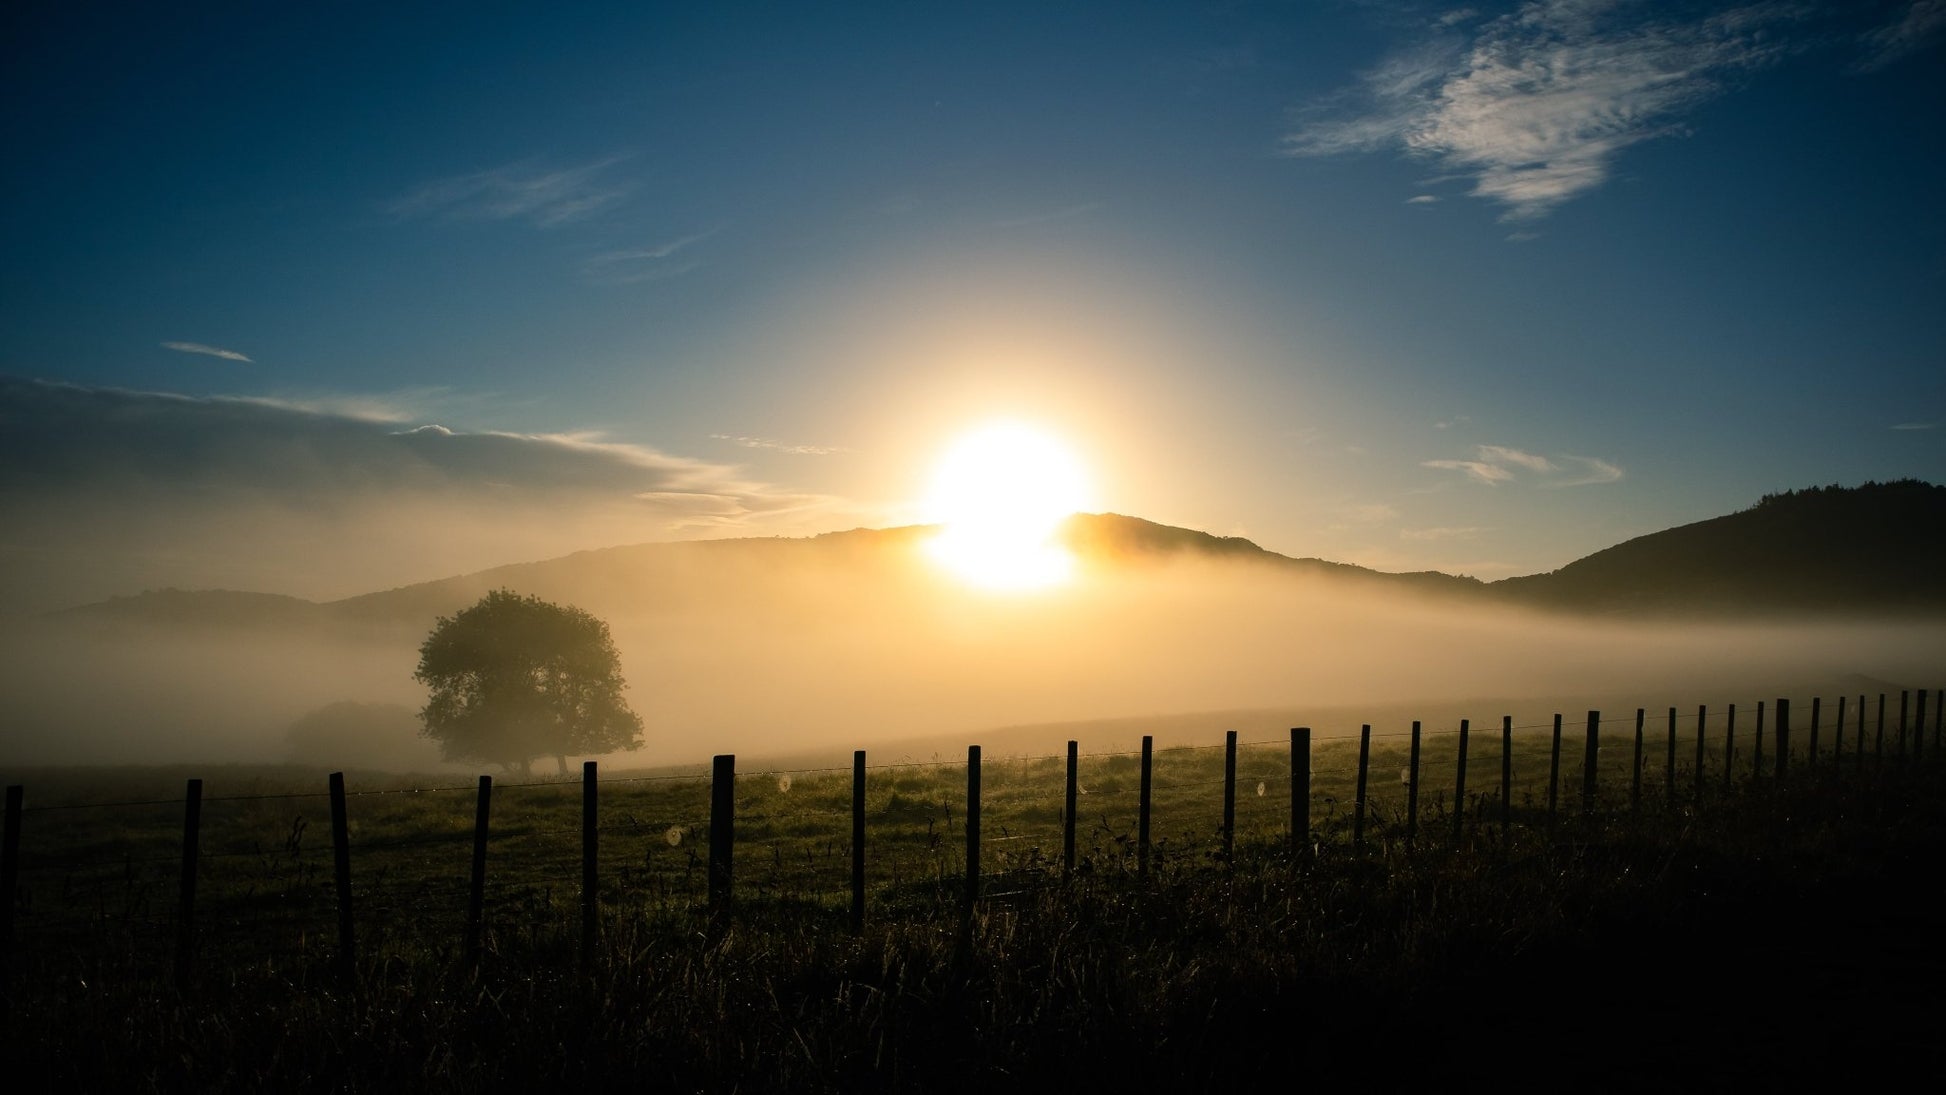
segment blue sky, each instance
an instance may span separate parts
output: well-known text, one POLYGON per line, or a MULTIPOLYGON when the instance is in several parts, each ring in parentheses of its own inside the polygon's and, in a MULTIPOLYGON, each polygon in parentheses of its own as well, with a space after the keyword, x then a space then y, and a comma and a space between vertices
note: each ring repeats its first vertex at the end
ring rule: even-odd
POLYGON ((994 414, 1032 418, 1069 437, 1095 467, 1103 508, 1250 538, 1285 554, 1495 578, 1550 569, 1625 538, 1745 507, 1770 490, 1908 476, 1946 481, 1946 63, 1946 1, 1722 5, 1551 0, 1532 3, 802 5, 205 5, 194 11, 28 3, 7 15, 0 100, 7 151, 0 216, 0 411, 8 607, 164 586, 217 584, 328 596, 612 542, 809 532, 911 521, 928 464, 956 431, 994 414))

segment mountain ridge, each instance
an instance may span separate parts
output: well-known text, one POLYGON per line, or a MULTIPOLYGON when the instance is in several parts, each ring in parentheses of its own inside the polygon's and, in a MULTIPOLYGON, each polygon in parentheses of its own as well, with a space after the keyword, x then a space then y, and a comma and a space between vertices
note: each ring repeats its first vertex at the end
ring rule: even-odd
MULTIPOLYGON (((1388 572, 1316 558, 1282 555, 1250 541, 1118 514, 1076 514, 1061 528, 1060 539, 1090 572, 1125 572, 1189 561, 1250 565, 1359 591, 1392 591, 1483 605, 1505 605, 1569 614, 1675 616, 1880 613, 1931 614, 1946 611, 1946 569, 1936 565, 1937 547, 1946 536, 1946 488, 1912 479, 1852 487, 1817 487, 1766 496, 1749 509, 1632 538, 1548 572, 1487 582, 1437 571, 1388 572)), ((325 601, 228 590, 156 590, 46 613, 60 619, 209 625, 325 623, 422 625, 502 586, 581 603, 594 596, 614 606, 704 605, 714 582, 766 582, 782 563, 814 563, 848 580, 913 581, 921 566, 916 546, 938 526, 914 525, 883 529, 857 528, 802 537, 757 537, 620 545, 498 567, 325 601)))

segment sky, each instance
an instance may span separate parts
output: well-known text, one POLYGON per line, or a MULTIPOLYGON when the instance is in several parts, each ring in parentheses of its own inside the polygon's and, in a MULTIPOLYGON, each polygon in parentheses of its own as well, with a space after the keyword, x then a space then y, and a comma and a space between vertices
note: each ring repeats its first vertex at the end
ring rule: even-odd
POLYGON ((1946 0, 1721 4, 1608 2, 853 5, 75 5, 28 1, 8 8, 0 63, 0 612, 37 610, 172 584, 334 597, 613 543, 814 532, 915 522, 930 466, 966 428, 1005 415, 1063 436, 1089 465, 1100 509, 1251 539, 1285 555, 1494 578, 1545 571, 1631 537, 1745 508, 1775 490, 1909 477, 1946 482, 1946 0))

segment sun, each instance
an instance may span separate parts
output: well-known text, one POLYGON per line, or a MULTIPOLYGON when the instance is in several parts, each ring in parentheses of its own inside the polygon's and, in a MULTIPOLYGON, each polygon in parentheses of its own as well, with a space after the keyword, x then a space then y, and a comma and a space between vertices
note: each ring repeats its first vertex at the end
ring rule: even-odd
POLYGON ((1008 591, 1032 590, 1060 584, 1072 576, 1073 556, 1053 538, 1061 522, 1073 513, 1093 508, 1093 489, 1087 469, 1072 449, 1053 433, 1023 421, 1006 419, 985 423, 954 440, 937 463, 923 506, 927 519, 943 528, 926 546, 933 559, 966 582, 986 589, 1008 591))

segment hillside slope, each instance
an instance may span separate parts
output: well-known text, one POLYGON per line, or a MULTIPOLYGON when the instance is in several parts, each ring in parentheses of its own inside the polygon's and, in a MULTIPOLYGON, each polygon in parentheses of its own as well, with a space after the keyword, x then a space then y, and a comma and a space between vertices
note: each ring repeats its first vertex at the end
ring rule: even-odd
POLYGON ((1748 510, 1632 539, 1545 574, 1503 580, 1490 586, 1496 596, 1509 602, 1568 611, 1613 614, 1721 615, 1846 614, 1934 615, 1946 610, 1946 487, 1904 480, 1855 488, 1825 487, 1770 495, 1748 510))

